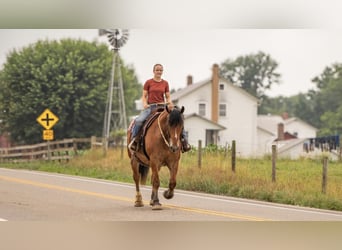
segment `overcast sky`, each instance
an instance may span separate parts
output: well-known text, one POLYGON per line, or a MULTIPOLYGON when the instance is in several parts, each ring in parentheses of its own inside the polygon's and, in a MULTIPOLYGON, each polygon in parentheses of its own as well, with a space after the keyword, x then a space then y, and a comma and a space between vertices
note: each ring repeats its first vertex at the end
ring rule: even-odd
MULTIPOLYGON (((278 71, 281 75, 281 84, 273 87, 267 94, 274 96, 282 95, 289 96, 305 92, 314 87, 310 79, 321 74, 326 66, 330 66, 334 63, 342 63, 342 30, 334 29, 191 29, 171 30, 153 29, 131 29, 127 43, 120 49, 120 54, 125 63, 131 65, 135 68, 139 81, 142 83, 147 79, 152 77, 152 66, 156 63, 164 64, 164 73, 163 78, 169 81, 171 88, 182 88, 186 86, 186 77, 192 74, 194 83, 209 78, 211 74, 211 68, 214 63, 220 64, 227 59, 234 59, 238 56, 245 55, 262 51, 270 55, 279 64, 278 71)), ((5 61, 10 50, 22 48, 43 39, 80 38, 90 41, 98 40, 109 45, 106 37, 98 37, 98 29, 81 29, 75 30, 69 29, 28 29, 24 30, 18 29, 1 29, 0 34, 0 68, 5 61)))

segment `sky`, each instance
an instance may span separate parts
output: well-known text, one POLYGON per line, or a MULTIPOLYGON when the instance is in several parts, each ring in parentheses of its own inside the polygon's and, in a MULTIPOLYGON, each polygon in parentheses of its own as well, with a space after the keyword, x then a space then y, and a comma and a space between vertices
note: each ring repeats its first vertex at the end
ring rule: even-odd
MULTIPOLYGON (((194 83, 210 78, 212 65, 215 63, 220 64, 228 59, 233 60, 240 56, 254 54, 260 51, 270 55, 278 64, 277 72, 281 74, 281 84, 273 86, 267 94, 273 97, 281 95, 288 96, 304 93, 313 88, 312 78, 321 74, 326 66, 330 66, 335 63, 342 63, 342 30, 338 29, 224 29, 208 28, 176 29, 143 28, 141 29, 129 29, 129 38, 127 42, 120 50, 120 55, 126 65, 133 65, 140 83, 144 83, 147 79, 153 77, 152 68, 155 63, 161 63, 164 67, 163 78, 169 82, 171 88, 177 89, 185 87, 187 76, 191 74, 194 83)), ((39 40, 68 38, 83 39, 89 41, 97 40, 110 46, 106 36, 99 36, 98 29, 0 29, 0 70, 6 61, 7 55, 14 49, 19 50, 39 40)))

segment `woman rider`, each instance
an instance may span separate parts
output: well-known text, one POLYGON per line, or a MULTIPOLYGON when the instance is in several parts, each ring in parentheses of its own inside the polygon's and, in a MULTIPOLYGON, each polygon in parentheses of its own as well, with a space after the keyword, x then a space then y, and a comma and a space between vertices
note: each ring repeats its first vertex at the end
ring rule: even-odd
MULTIPOLYGON (((135 151, 137 147, 137 139, 136 137, 142 126, 145 121, 154 109, 155 110, 158 106, 164 106, 166 102, 168 104, 172 104, 171 99, 169 88, 169 85, 167 81, 161 78, 163 71, 163 66, 160 64, 155 64, 153 67, 153 74, 154 74, 153 78, 146 81, 143 88, 142 100, 144 109, 140 114, 135 120, 135 124, 132 131, 132 139, 128 146, 129 149, 135 151)), ((182 144, 182 152, 188 152, 192 147, 188 144, 183 128, 182 132, 182 136, 181 140, 182 144)))

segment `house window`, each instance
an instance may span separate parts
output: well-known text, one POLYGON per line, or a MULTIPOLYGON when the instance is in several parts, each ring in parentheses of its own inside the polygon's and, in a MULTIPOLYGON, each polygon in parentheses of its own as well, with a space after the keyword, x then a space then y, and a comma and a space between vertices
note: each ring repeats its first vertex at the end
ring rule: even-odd
POLYGON ((198 112, 200 116, 205 116, 206 114, 206 105, 204 103, 200 103, 199 106, 199 111, 198 112))
POLYGON ((226 104, 219 104, 219 116, 222 117, 226 117, 226 104))
POLYGON ((224 90, 224 84, 220 84, 219 87, 220 90, 224 90))

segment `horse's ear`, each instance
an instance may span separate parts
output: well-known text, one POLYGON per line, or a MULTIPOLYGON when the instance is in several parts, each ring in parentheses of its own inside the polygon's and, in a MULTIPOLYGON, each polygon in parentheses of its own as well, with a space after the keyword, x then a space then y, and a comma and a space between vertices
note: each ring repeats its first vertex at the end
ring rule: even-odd
POLYGON ((168 105, 165 105, 165 108, 168 113, 170 113, 170 111, 168 105))
POLYGON ((184 106, 182 106, 181 111, 181 113, 183 113, 185 109, 184 106))

